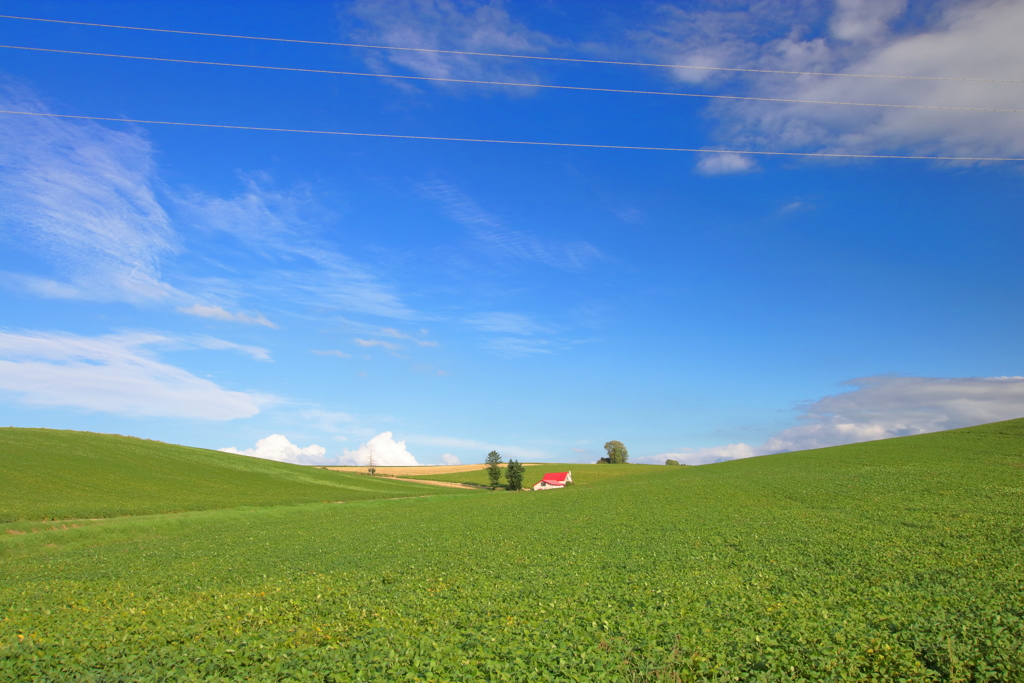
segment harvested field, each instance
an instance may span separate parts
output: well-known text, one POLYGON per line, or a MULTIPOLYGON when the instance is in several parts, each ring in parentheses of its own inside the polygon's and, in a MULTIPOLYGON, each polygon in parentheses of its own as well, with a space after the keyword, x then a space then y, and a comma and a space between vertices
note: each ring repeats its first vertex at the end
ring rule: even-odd
MULTIPOLYGON (((486 464, 476 464, 431 466, 375 466, 376 473, 398 476, 398 477, 436 475, 458 473, 486 469, 486 464)), ((366 473, 368 466, 329 466, 322 468, 336 471, 366 473)), ((525 466, 537 463, 524 463, 525 466)), ((505 467, 504 463, 499 467, 505 467)))

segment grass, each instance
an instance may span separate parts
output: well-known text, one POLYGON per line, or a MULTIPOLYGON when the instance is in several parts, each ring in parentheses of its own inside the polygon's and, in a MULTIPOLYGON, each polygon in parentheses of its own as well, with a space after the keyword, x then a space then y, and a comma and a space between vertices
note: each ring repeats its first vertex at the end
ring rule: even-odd
POLYGON ((216 451, 181 446, 123 436, 45 429, 0 428, 0 478, 4 488, 0 501, 0 522, 51 519, 68 519, 148 514, 217 508, 368 499, 437 494, 443 492, 435 487, 298 466, 216 451))
POLYGON ((24 523, 0 527, 0 680, 507 681, 1020 681, 1024 659, 1024 419, 950 432, 694 467, 594 466, 604 477, 552 493, 491 493, 210 511, 107 520, 76 528, 24 523))

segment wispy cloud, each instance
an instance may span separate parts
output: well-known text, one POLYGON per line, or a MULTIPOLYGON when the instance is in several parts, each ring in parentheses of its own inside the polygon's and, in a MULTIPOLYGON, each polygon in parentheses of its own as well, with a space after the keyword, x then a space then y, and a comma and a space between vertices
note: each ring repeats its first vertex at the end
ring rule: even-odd
MULTIPOLYGON (((419 339, 411 335, 403 333, 394 328, 382 328, 380 333, 395 338, 409 340, 421 347, 438 347, 440 344, 436 341, 419 339)), ((426 334, 425 330, 421 333, 426 334)))
POLYGON ((244 191, 231 198, 216 197, 193 191, 178 197, 176 206, 192 225, 202 230, 213 230, 231 235, 245 247, 263 260, 258 278, 247 278, 245 274, 234 274, 235 279, 247 280, 249 291, 281 297, 307 306, 327 307, 391 318, 408 319, 417 317, 379 276, 364 265, 357 263, 316 236, 322 226, 335 220, 315 199, 308 190, 300 187, 290 191, 275 190, 268 176, 257 174, 243 177, 244 191))
POLYGON ((177 311, 184 314, 213 319, 240 323, 250 325, 259 325, 268 327, 277 330, 279 326, 266 318, 261 313, 254 316, 250 316, 241 312, 237 313, 231 313, 219 306, 196 303, 189 307, 178 307, 177 311))
MULTIPOLYGON (((353 31, 352 36, 362 42, 404 47, 526 54, 543 53, 554 43, 553 39, 512 19, 501 2, 453 2, 449 0, 360 0, 349 5, 345 14, 360 21, 362 25, 353 31)), ((538 82, 538 77, 528 65, 509 60, 484 60, 467 56, 398 51, 369 52, 368 65, 380 72, 393 71, 396 66, 427 77, 485 80, 515 80, 519 82, 538 82)), ((508 91, 514 96, 529 95, 520 89, 508 91)))
POLYGON ((474 315, 464 319, 465 322, 479 329, 487 332, 506 333, 522 335, 531 335, 548 331, 536 323, 530 317, 521 314, 502 312, 488 312, 474 315))
MULTIPOLYGON (((13 247, 28 248, 50 260, 59 279, 17 273, 5 275, 8 283, 44 297, 113 301, 144 302, 180 298, 180 293, 161 279, 160 259, 178 248, 167 215, 156 197, 156 180, 151 146, 142 133, 116 131, 94 123, 30 116, 0 116, 0 216, 13 247)), ((44 112, 48 109, 27 90, 0 83, 0 104, 5 109, 44 112)))
POLYGON ((777 433, 759 447, 741 443, 701 449, 687 449, 653 456, 648 460, 662 462, 667 457, 694 464, 700 464, 787 451, 801 450, 926 433, 1024 417, 1024 377, 943 378, 879 376, 851 380, 845 383, 854 390, 822 398, 805 406, 796 426, 777 433))
POLYGON ((569 270, 580 270, 605 257, 594 246, 584 241, 566 243, 540 239, 523 232, 506 228, 498 218, 483 210, 478 204, 452 185, 437 180, 421 184, 417 187, 423 195, 439 203, 452 219, 466 227, 484 250, 496 258, 526 262, 533 262, 569 270))
POLYGON ((352 355, 339 350, 311 350, 311 353, 318 355, 325 356, 333 356, 341 358, 350 358, 352 355))
POLYGON ((253 416, 260 412, 260 408, 277 400, 274 396, 225 390, 214 383, 156 359, 149 347, 176 343, 172 338, 146 333, 130 333, 97 337, 84 337, 70 334, 33 332, 28 334, 0 333, 0 389, 15 395, 20 403, 38 406, 60 406, 135 416, 177 417, 210 420, 228 420, 253 416))
POLYGON ((353 341, 358 345, 365 348, 375 347, 379 347, 387 349, 391 351, 396 351, 403 348, 401 345, 383 340, 369 340, 358 338, 354 338, 353 341))
POLYGON ((183 344, 211 350, 234 350, 249 356, 255 360, 270 362, 272 360, 268 349, 249 345, 240 344, 208 336, 194 336, 180 339, 183 344))

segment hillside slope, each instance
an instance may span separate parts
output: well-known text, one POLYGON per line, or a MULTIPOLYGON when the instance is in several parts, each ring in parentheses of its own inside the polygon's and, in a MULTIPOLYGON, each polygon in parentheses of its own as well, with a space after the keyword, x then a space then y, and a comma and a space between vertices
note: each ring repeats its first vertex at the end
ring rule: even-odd
POLYGON ((353 474, 339 473, 204 449, 186 447, 124 436, 46 429, 0 428, 0 522, 27 520, 103 517, 231 507, 355 500, 455 493, 463 490, 446 489, 353 474))
POLYGON ((0 680, 126 680, 501 681, 876 681, 992 683, 1024 681, 1024 419, 954 431, 693 467, 603 465, 580 471, 581 484, 557 492, 485 494, 205 511, 173 516, 128 517, 75 527, 24 522, 0 526, 0 680))

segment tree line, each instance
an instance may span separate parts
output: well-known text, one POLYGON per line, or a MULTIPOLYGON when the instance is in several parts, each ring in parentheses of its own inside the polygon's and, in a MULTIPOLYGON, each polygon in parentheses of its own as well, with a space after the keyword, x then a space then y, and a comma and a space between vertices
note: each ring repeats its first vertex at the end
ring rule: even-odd
POLYGON ((489 483, 492 488, 497 488, 500 484, 503 471, 507 482, 505 486, 506 490, 515 491, 522 490, 522 484, 525 471, 525 467, 515 459, 509 460, 505 468, 500 467, 503 461, 501 455, 496 451, 491 451, 487 456, 486 460, 489 483))

